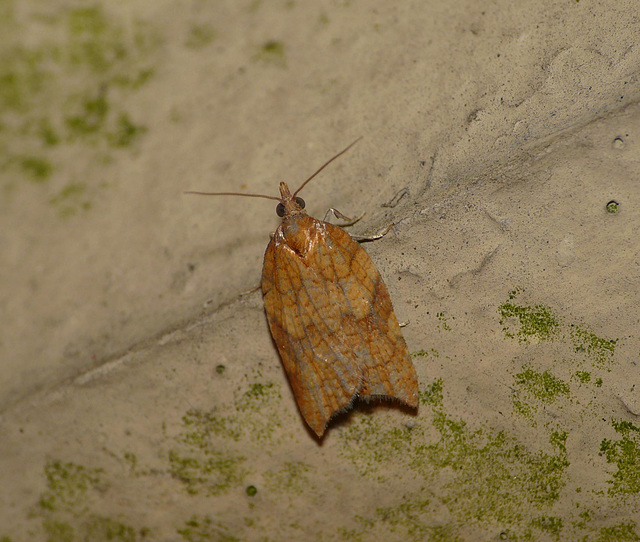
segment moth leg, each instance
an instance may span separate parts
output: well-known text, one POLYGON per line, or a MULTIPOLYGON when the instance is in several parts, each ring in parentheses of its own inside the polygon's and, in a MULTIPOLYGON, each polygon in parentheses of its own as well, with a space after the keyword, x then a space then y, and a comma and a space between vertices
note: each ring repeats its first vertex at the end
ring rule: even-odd
POLYGON ((384 237, 395 225, 394 223, 391 223, 379 233, 371 236, 367 236, 351 235, 352 239, 360 243, 364 242, 368 242, 378 240, 384 237))
POLYGON ((326 222, 330 214, 332 214, 337 218, 341 220, 345 220, 346 222, 342 224, 339 224, 340 227, 344 227, 353 225, 364 217, 366 213, 363 214, 356 218, 350 218, 343 214, 335 208, 329 208, 325 214, 323 221, 326 222))
POLYGON ((242 297, 252 294, 257 291, 261 289, 261 285, 259 285, 247 290, 240 292, 239 296, 242 297))
POLYGON ((392 208, 397 206, 402 198, 406 195, 410 195, 410 192, 407 186, 397 192, 388 202, 382 203, 382 207, 392 208))

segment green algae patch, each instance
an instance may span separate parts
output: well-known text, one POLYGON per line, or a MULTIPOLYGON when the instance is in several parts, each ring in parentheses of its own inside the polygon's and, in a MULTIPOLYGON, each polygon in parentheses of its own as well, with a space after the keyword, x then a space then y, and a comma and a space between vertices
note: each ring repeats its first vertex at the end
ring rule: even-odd
POLYGON ((67 218, 75 215, 82 211, 87 211, 91 209, 92 205, 90 200, 87 196, 88 187, 86 183, 76 182, 70 182, 63 187, 58 193, 48 201, 57 211, 61 218, 67 218))
POLYGON ((204 23, 206 24, 193 24, 189 29, 187 37, 185 41, 185 46, 190 49, 196 50, 204 48, 214 40, 216 36, 216 31, 211 25, 204 23))
POLYGON ((235 441, 239 440, 242 434, 241 428, 237 422, 233 417, 218 415, 215 410, 205 411, 190 408, 182 418, 183 426, 185 430, 181 435, 180 439, 187 444, 191 446, 206 450, 212 440, 218 438, 230 439, 235 441))
POLYGON ((526 367, 523 371, 514 376, 514 393, 512 396, 512 401, 515 412, 535 422, 533 418, 541 404, 551 404, 561 397, 570 397, 570 389, 567 383, 551 374, 549 371, 540 372, 536 371, 530 367, 526 367))
POLYGON ((601 338, 586 328, 571 324, 571 339, 576 353, 587 356, 597 366, 602 368, 611 363, 613 360, 618 339, 613 339, 601 338))
MULTIPOLYGON (((394 507, 377 507, 371 518, 356 518, 363 524, 364 528, 348 530, 344 529, 338 530, 344 540, 358 540, 365 534, 380 532, 380 528, 385 528, 387 537, 391 539, 408 540, 425 540, 439 542, 462 542, 462 538, 455 533, 457 527, 453 525, 429 525, 425 523, 424 518, 427 514, 432 513, 432 501, 428 499, 404 499, 402 503, 394 507)), ((375 537, 382 540, 385 536, 375 537)))
POLYGON ((245 411, 249 410, 254 411, 259 411, 274 399, 281 399, 281 397, 275 386, 271 381, 265 384, 261 383, 253 383, 250 387, 236 402, 236 408, 240 411, 245 411))
MULTIPOLYGON (((153 29, 135 21, 118 19, 99 6, 60 9, 55 15, 13 23, 10 31, 0 33, 0 169, 14 174, 4 176, 6 187, 15 187, 20 174, 28 180, 35 182, 52 181, 53 189, 69 167, 69 153, 81 154, 89 164, 93 157, 86 153, 99 155, 133 146, 147 130, 127 109, 128 98, 148 81, 154 72, 151 62, 160 41, 153 29), (23 35, 37 36, 25 45, 23 35), (57 159, 56 152, 63 152, 64 159, 57 159), (32 31, 31 25, 38 25, 37 32, 32 31), (24 149, 29 149, 29 156, 24 156, 24 149)), ((87 196, 90 202, 95 198, 92 183, 88 182, 87 196)))
POLYGON ((110 518, 95 516, 88 519, 84 526, 84 540, 90 540, 95 541, 104 540, 111 541, 134 542, 138 539, 138 531, 130 526, 110 518))
POLYGON ((236 413, 232 415, 238 424, 242 426, 243 431, 252 436, 252 440, 259 441, 269 441, 277 428, 281 427, 282 423, 279 418, 269 414, 274 409, 274 405, 282 399, 277 387, 271 382, 258 382, 250 384, 247 390, 241 393, 237 393, 234 402, 236 413))
POLYGON ((563 527, 563 522, 561 518, 550 516, 541 516, 534 519, 530 522, 531 526, 537 529, 542 532, 550 535, 559 540, 563 527))
POLYGON ((310 466, 303 462, 299 461, 286 461, 277 469, 265 472, 265 478, 268 488, 275 491, 282 491, 291 494, 303 494, 311 485, 309 474, 312 470, 310 466))
POLYGON ((590 382, 591 380, 591 375, 589 372, 585 371, 577 371, 574 375, 574 377, 578 382, 582 384, 586 384, 590 382))
POLYGON ((138 463, 138 459, 135 453, 131 452, 125 452, 123 455, 124 460, 129 466, 130 474, 134 475, 138 474, 137 471, 138 463))
POLYGON ((182 426, 179 434, 173 437, 174 443, 166 454, 170 474, 182 483, 189 494, 219 495, 241 486, 247 473, 245 466, 246 459, 245 453, 238 444, 243 439, 249 439, 253 442, 262 443, 270 439, 275 428, 279 427, 281 422, 269 413, 274 401, 280 399, 280 395, 275 385, 270 382, 253 382, 243 389, 235 390, 234 408, 228 413, 221 413, 215 408, 208 411, 197 409, 189 409, 182 418, 182 426))
POLYGON ((523 305, 518 305, 513 302, 520 291, 517 289, 509 292, 509 300, 498 307, 500 318, 499 322, 506 337, 511 338, 517 337, 520 342, 528 343, 535 339, 540 342, 550 340, 557 332, 559 325, 558 319, 548 307, 540 304, 531 307, 523 305))
POLYGON ((422 349, 417 351, 410 354, 412 358, 426 358, 437 359, 440 355, 438 351, 432 348, 428 350, 422 349))
POLYGON ((599 533, 595 541, 598 542, 629 542, 640 541, 640 536, 636 529, 636 523, 632 521, 624 522, 608 527, 601 528, 599 533))
POLYGON ((98 132, 103 129, 108 116, 110 107, 106 95, 104 91, 100 91, 96 96, 82 96, 74 100, 75 102, 74 107, 75 111, 68 113, 64 120, 70 139, 85 138, 90 135, 98 132))
POLYGON ((242 455, 235 453, 228 443, 239 440, 241 433, 240 428, 233 418, 218 416, 214 411, 208 412, 191 409, 183 417, 183 430, 176 440, 181 446, 168 452, 169 473, 183 483, 186 491, 193 495, 203 492, 209 495, 218 495, 241 483, 245 475, 243 464, 245 459, 242 455))
POLYGON ((223 542, 239 542, 241 539, 230 534, 228 528, 224 526, 221 522, 215 521, 208 515, 203 516, 197 515, 193 515, 190 519, 185 522, 182 528, 177 529, 177 533, 187 542, 204 542, 208 541, 223 542))
POLYGON ((402 463, 406 461, 406 454, 411 445, 412 439, 420 434, 407 426, 393 428, 386 430, 381 426, 378 417, 367 412, 353 420, 342 434, 342 453, 355 464, 363 476, 369 476, 380 482, 385 482, 389 473, 382 466, 388 463, 402 463))
POLYGON ((112 130, 107 135, 108 140, 110 145, 114 147, 127 147, 131 145, 143 134, 147 131, 146 127, 135 123, 131 119, 128 113, 120 113, 112 130))
POLYGON ((149 529, 143 528, 139 530, 116 519, 95 514, 92 510, 99 507, 97 502, 107 490, 108 486, 104 479, 104 471, 100 469, 93 469, 75 463, 52 460, 45 465, 44 472, 47 488, 41 495, 34 516, 41 519, 42 530, 50 542, 70 542, 86 540, 98 541, 107 540, 118 542, 135 542, 144 538, 149 529))
POLYGON ((47 490, 41 495, 39 503, 41 509, 50 511, 75 509, 85 505, 88 491, 94 489, 102 492, 106 487, 102 477, 103 469, 92 469, 70 462, 64 463, 58 460, 54 460, 47 463, 44 468, 47 490))
POLYGON ((444 485, 449 493, 444 502, 456 503, 451 507, 466 518, 480 521, 489 516, 500 522, 520 522, 523 509, 540 509, 552 504, 559 498, 560 491, 565 485, 565 471, 569 464, 565 447, 566 433, 552 433, 549 440, 553 452, 531 452, 501 431, 486 429, 469 430, 464 422, 450 418, 442 407, 441 384, 433 386, 429 393, 421 395, 422 403, 432 407, 434 416, 433 424, 440 434, 439 442, 429 445, 418 445, 417 452, 422 461, 428 459, 428 468, 450 469, 455 473, 452 481, 444 485))
POLYGON ((137 542, 145 539, 150 530, 145 528, 138 530, 114 519, 98 516, 90 516, 86 518, 75 518, 73 523, 63 521, 47 520, 43 521, 43 528, 49 542, 71 542, 90 541, 137 542))
MULTIPOLYGON (((362 475, 382 483, 390 483, 386 466, 391 462, 408 475, 409 485, 421 487, 416 491, 407 490, 400 504, 376 510, 372 515, 359 519, 361 527, 351 532, 355 537, 382 531, 397 537, 432 539, 436 534, 430 518, 445 506, 452 518, 447 526, 439 526, 446 540, 455 540, 463 526, 475 524, 491 530, 508 530, 512 539, 530 532, 541 518, 557 502, 566 483, 568 461, 566 449, 567 433, 555 431, 548 436, 547 451, 531 451, 504 432, 489 428, 471 429, 466 422, 448 415, 443 406, 443 380, 437 380, 420 393, 420 405, 431 410, 431 424, 414 423, 410 426, 384 429, 376 417, 360 416, 352 419, 342 435, 343 455, 353 462, 362 475)), ((554 525, 559 532, 563 525, 554 525)))
POLYGON ((183 455, 175 451, 170 451, 168 456, 169 470, 172 476, 183 483, 187 492, 193 495, 203 492, 209 495, 219 495, 240 484, 246 475, 242 465, 245 459, 244 457, 233 457, 212 449, 205 455, 183 455))
POLYGON ((47 535, 47 542, 72 542, 76 539, 75 534, 75 529, 68 522, 49 520, 43 520, 43 527, 44 531, 47 535))
POLYGON ((444 312, 439 312, 435 315, 439 322, 438 327, 439 330, 447 331, 451 331, 451 329, 452 329, 448 323, 448 319, 445 315, 444 312))
POLYGON ((20 159, 20 166, 30 180, 36 183, 42 183, 47 181, 53 170, 53 166, 47 158, 36 156, 25 156, 20 159))
POLYGON ((614 422, 612 424, 616 432, 623 437, 618 440, 602 439, 600 450, 605 456, 608 463, 615 464, 618 470, 613 474, 613 478, 610 482, 609 495, 628 495, 640 493, 640 427, 626 421, 614 422))
POLYGON ((275 40, 269 40, 262 45, 257 53, 253 57, 252 59, 259 62, 272 65, 283 68, 286 67, 286 63, 285 46, 283 42, 275 40))

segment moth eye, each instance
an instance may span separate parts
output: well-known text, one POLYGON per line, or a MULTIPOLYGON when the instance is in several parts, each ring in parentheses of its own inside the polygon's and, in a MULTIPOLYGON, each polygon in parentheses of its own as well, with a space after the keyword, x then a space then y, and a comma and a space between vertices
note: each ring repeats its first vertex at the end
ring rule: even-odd
POLYGON ((285 211, 285 207, 282 203, 278 203, 278 204, 276 207, 276 213, 278 217, 284 217, 285 211))
POLYGON ((304 209, 306 205, 305 201, 301 198, 300 197, 296 197, 295 199, 296 203, 300 208, 304 209))

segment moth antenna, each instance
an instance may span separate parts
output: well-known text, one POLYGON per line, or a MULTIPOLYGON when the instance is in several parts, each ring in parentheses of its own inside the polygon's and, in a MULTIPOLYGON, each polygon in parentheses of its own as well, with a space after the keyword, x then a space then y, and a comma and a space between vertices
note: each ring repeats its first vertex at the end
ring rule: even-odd
POLYGON ((363 136, 360 136, 354 141, 345 148, 322 165, 319 169, 303 182, 301 186, 292 194, 294 198, 304 187, 304 186, 316 176, 327 166, 332 162, 345 153, 352 147, 361 140, 363 136))
POLYGON ((184 194, 200 195, 211 196, 232 196, 251 197, 269 199, 273 200, 280 201, 279 197, 272 196, 260 194, 239 193, 233 192, 209 192, 189 191, 185 191, 184 194))

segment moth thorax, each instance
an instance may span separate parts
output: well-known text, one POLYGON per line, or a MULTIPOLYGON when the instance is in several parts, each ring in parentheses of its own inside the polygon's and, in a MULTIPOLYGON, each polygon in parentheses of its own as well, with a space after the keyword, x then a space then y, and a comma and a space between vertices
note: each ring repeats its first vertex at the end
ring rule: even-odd
POLYGON ((304 214, 296 214, 285 219, 281 226, 283 235, 287 246, 297 253, 303 256, 307 254, 314 242, 317 234, 317 229, 312 225, 313 219, 304 214))

